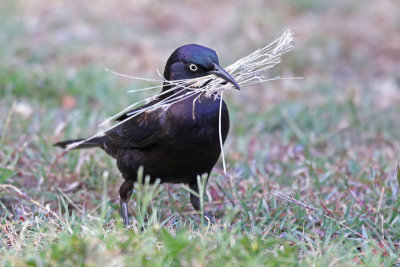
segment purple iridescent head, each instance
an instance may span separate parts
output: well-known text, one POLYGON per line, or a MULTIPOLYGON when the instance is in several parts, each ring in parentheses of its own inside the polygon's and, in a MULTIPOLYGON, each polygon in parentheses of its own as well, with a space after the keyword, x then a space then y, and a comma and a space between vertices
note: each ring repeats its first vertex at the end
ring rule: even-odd
POLYGON ((178 48, 172 53, 167 62, 165 67, 164 74, 165 79, 170 80, 176 80, 196 78, 212 74, 222 78, 228 82, 233 84, 236 89, 241 89, 237 83, 224 69, 220 67, 218 57, 215 51, 209 48, 195 44, 188 44, 178 48))

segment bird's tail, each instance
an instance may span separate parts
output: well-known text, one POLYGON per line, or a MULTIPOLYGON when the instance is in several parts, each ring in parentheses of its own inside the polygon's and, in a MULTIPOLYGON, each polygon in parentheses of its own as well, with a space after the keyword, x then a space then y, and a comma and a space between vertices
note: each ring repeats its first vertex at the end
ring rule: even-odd
MULTIPOLYGON (((72 149, 90 148, 97 147, 102 147, 102 145, 104 142, 105 135, 100 137, 96 137, 88 140, 84 142, 73 148, 72 149)), ((77 139, 73 140, 67 140, 56 143, 53 145, 55 146, 63 148, 65 148, 69 145, 77 142, 81 142, 85 140, 86 139, 77 139)))

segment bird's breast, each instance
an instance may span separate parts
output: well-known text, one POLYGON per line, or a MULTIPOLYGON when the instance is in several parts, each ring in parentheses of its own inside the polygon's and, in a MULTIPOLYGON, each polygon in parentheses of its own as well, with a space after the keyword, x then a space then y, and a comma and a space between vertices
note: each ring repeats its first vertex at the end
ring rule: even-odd
POLYGON ((192 146, 197 146, 206 148, 209 147, 219 146, 219 124, 221 123, 221 133, 224 142, 229 130, 229 113, 226 105, 222 100, 222 106, 219 99, 202 97, 197 99, 195 97, 191 97, 175 104, 170 107, 169 111, 170 121, 172 122, 170 135, 174 141, 181 144, 186 143, 192 146), (221 111, 221 121, 218 118, 221 111))

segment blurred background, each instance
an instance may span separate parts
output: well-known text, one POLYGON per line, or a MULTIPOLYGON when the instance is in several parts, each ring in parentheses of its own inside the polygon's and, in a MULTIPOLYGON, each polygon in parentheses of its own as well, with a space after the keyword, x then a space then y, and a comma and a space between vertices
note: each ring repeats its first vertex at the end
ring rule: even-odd
MULTIPOLYGON (((227 65, 274 40, 286 29, 291 28, 296 34, 296 49, 289 55, 285 56, 284 61, 276 72, 283 76, 303 76, 305 80, 285 83, 279 82, 263 85, 264 90, 248 89, 242 93, 247 97, 261 94, 274 102, 286 97, 286 90, 296 94, 306 94, 314 87, 335 86, 336 96, 353 94, 356 100, 367 91, 376 91, 375 105, 388 106, 398 99, 400 32, 400 19, 397 13, 399 5, 396 1, 366 1, 362 5, 354 1, 295 0, 273 1, 217 1, 170 1, 166 3, 162 1, 59 1, 49 2, 40 0, 18 1, 3 0, 1 4, 1 92, 23 97, 30 96, 35 97, 42 96, 44 84, 54 74, 58 75, 57 88, 45 89, 46 93, 57 98, 61 95, 75 94, 68 82, 74 80, 81 71, 91 68, 108 68, 132 75, 149 77, 156 76, 155 66, 163 70, 166 60, 172 51, 183 44, 198 43, 215 49, 223 65, 227 65), (27 87, 4 79, 19 72, 25 72, 24 79, 31 79, 27 87)), ((93 93, 94 87, 78 89, 93 93)), ((113 75, 104 72, 104 76, 114 79, 113 75)))
MULTIPOLYGON (((225 179, 218 165, 211 181, 209 200, 224 198, 219 188, 229 191, 233 180, 240 197, 265 197, 265 190, 279 189, 283 191, 297 192, 312 203, 321 197, 326 197, 327 206, 340 198, 346 203, 342 190, 354 189, 355 194, 372 190, 368 174, 373 170, 379 183, 388 187, 394 200, 394 184, 399 156, 400 44, 400 2, 387 0, 375 1, 320 0, 244 1, 143 1, 88 1, 0 0, 0 166, 3 170, 0 183, 12 183, 40 201, 55 208, 58 195, 63 192, 80 205, 96 207, 101 199, 102 177, 109 176, 107 189, 113 206, 117 210, 118 188, 121 181, 114 162, 102 152, 90 150, 70 153, 63 157, 51 144, 62 139, 86 136, 96 133, 98 123, 150 93, 126 93, 131 89, 146 87, 149 83, 122 78, 105 71, 105 67, 132 76, 157 78, 156 66, 163 72, 165 62, 174 49, 186 43, 196 43, 210 47, 218 53, 222 67, 226 66, 273 41, 289 28, 296 34, 295 47, 269 75, 287 77, 303 77, 303 80, 286 80, 245 87, 241 91, 226 94, 231 113, 232 130, 225 146, 229 174, 234 180, 225 179)), ((11 194, 2 197, 8 205, 18 206, 20 200, 11 194)), ((375 204, 380 195, 370 194, 371 201, 375 204)), ((165 193, 158 201, 169 201, 165 193)), ((166 204, 165 214, 171 209, 166 204)), ((171 187, 178 192, 180 187, 171 187)))

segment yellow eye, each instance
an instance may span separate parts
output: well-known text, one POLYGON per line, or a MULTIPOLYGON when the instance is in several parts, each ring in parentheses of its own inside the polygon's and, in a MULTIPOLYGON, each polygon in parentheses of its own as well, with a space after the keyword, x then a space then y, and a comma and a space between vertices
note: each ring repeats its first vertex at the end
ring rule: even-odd
POLYGON ((190 70, 194 72, 198 70, 198 67, 194 64, 190 64, 189 67, 190 70))

